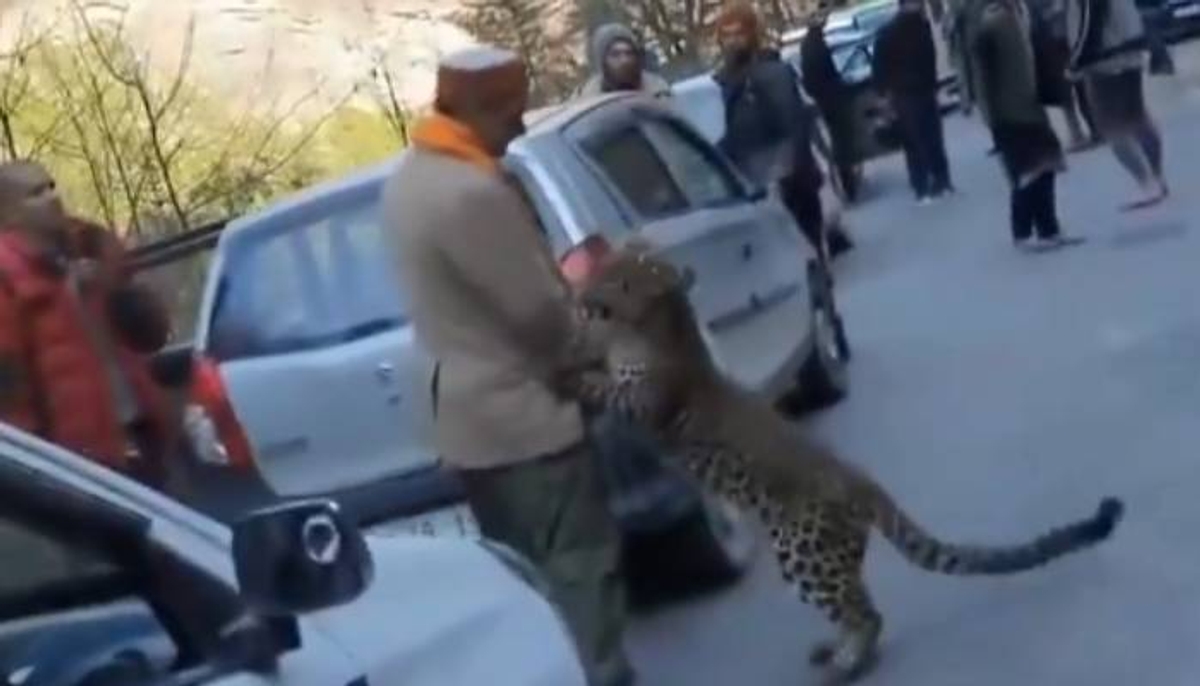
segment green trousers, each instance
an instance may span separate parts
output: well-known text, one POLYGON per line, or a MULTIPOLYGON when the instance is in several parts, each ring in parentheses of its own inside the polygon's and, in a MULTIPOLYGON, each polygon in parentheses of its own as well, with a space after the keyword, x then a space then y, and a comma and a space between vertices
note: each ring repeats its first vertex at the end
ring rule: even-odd
POLYGON ((504 543, 529 558, 549 580, 554 600, 569 625, 592 686, 628 686, 634 683, 633 673, 624 651, 625 595, 619 568, 621 538, 607 506, 604 486, 589 443, 582 443, 563 452, 507 467, 481 470, 466 470, 461 473, 471 508, 485 537, 504 543))

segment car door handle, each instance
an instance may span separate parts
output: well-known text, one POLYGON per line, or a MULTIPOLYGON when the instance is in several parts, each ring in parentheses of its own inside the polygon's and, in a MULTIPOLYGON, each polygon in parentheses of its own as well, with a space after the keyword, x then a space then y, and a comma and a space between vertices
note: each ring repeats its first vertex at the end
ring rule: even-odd
POLYGON ((376 366, 375 373, 377 380, 382 383, 389 383, 394 380, 396 373, 396 369, 394 364, 390 362, 381 362, 376 366))

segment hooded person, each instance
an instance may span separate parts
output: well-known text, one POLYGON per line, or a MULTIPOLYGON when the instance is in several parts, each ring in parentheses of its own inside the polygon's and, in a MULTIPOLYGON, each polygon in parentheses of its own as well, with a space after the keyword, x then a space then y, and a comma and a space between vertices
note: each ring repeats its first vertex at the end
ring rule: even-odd
POLYGON ((593 74, 580 89, 580 96, 590 96, 609 92, 628 91, 638 91, 657 97, 669 97, 671 93, 670 86, 663 78, 648 70, 645 49, 631 29, 621 24, 611 23, 598 27, 592 35, 589 53, 589 61, 593 74))
POLYGON ((526 67, 514 53, 491 47, 474 47, 445 56, 438 67, 434 112, 414 125, 410 148, 403 154, 383 192, 384 224, 416 335, 437 363, 431 382, 435 447, 447 466, 458 473, 483 536, 505 543, 533 561, 543 573, 574 637, 591 685, 630 686, 635 678, 622 646, 624 594, 618 571, 620 539, 604 499, 601 478, 578 406, 557 392, 555 382, 586 363, 583 325, 575 315, 570 290, 562 277, 535 212, 519 183, 498 164, 509 143, 521 134, 529 87, 526 67))

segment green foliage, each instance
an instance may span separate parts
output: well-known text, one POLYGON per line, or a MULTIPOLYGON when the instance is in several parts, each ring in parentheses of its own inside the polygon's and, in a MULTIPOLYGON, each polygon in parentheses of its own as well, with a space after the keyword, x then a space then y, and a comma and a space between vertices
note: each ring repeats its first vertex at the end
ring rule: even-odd
POLYGON ((317 140, 317 155, 323 162, 328 173, 336 173, 377 162, 396 153, 399 143, 397 134, 384 114, 376 110, 370 110, 348 104, 334 113, 325 124, 317 140))
POLYGON ((341 104, 321 113, 299 114, 301 108, 238 110, 189 78, 190 38, 182 47, 178 68, 167 72, 142 63, 119 26, 95 26, 77 11, 67 38, 23 35, 0 60, 0 159, 30 158, 42 162, 53 172, 72 210, 126 231, 141 241, 247 211, 275 197, 386 156, 397 148, 396 113, 341 104))

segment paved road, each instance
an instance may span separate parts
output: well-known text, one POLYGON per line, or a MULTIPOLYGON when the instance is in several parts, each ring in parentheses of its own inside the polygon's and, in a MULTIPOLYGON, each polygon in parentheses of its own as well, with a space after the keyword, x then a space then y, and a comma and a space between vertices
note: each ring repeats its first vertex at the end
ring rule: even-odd
MULTIPOLYGON (((851 214, 861 248, 843 267, 839 288, 855 349, 851 399, 812 421, 812 428, 876 475, 930 529, 953 540, 1017 541, 1063 520, 1091 513, 1101 495, 1118 494, 1127 500, 1129 516, 1113 543, 1038 572, 1000 580, 939 578, 910 568, 879 539, 868 556, 869 579, 887 621, 883 659, 867 683, 894 686, 1064 686, 1195 685, 1200 676, 1200 498, 1200 218, 1200 137, 1193 132, 1200 113, 1200 53, 1190 48, 1179 79, 1152 84, 1152 105, 1165 129, 1176 196, 1166 207, 1132 217, 1115 211, 1134 189, 1105 150, 1072 157, 1072 170, 1061 183, 1062 213, 1069 230, 1089 238, 1085 246, 1043 256, 1017 254, 1007 240, 1006 190, 978 121, 951 117, 948 132, 960 196, 933 207, 917 208, 906 193, 899 159, 877 164, 868 172, 879 196, 851 214)), ((765 559, 748 581, 724 594, 637 621, 631 647, 648 685, 727 686, 794 686, 818 682, 804 662, 808 646, 826 630, 817 612, 799 606, 765 559)))

